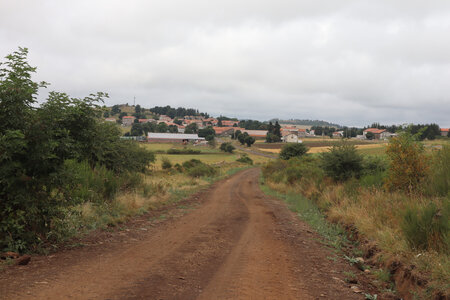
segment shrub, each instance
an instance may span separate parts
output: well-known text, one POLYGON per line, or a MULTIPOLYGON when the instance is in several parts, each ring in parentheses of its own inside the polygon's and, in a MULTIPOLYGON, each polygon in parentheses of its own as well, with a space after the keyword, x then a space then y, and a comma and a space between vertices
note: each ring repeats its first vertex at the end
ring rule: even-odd
POLYGON ((284 160, 288 160, 291 158, 296 157, 300 157, 306 154, 308 150, 308 148, 302 143, 288 143, 282 147, 279 157, 284 160))
POLYGON ((172 163, 170 161, 167 157, 163 157, 162 160, 162 169, 171 169, 172 167, 172 163))
POLYGON ((189 169, 198 165, 202 164, 202 162, 200 160, 196 159, 191 159, 191 160, 183 162, 183 165, 182 163, 183 168, 188 169, 189 169))
POLYGON ((253 161, 248 155, 244 154, 244 155, 236 160, 237 161, 243 163, 250 164, 248 165, 253 165, 253 161))
POLYGON ((402 231, 411 248, 419 250, 426 250, 432 249, 444 252, 450 250, 450 238, 449 234, 450 230, 450 202, 444 202, 444 206, 441 210, 433 203, 428 204, 427 206, 421 209, 414 207, 407 209, 404 215, 402 223, 402 231))
POLYGON ((450 146, 446 145, 442 149, 435 152, 432 157, 430 175, 427 188, 429 194, 439 196, 445 196, 449 195, 450 191, 450 146))
POLYGON ((211 166, 202 163, 202 164, 197 165, 187 170, 187 174, 192 177, 193 177, 214 176, 217 172, 216 169, 211 166))
POLYGON ((174 167, 178 172, 182 173, 183 171, 183 167, 178 163, 177 162, 174 166, 174 167))
POLYGON ((423 146, 418 142, 414 141, 411 135, 407 133, 401 133, 398 137, 391 139, 387 147, 386 152, 390 160, 390 166, 388 172, 388 176, 385 183, 386 187, 390 190, 401 190, 409 192, 417 191, 421 189, 421 184, 426 177, 428 170, 428 160, 424 152, 423 146))
POLYGON ((226 143, 222 143, 220 147, 220 151, 221 150, 225 152, 232 153, 235 149, 235 148, 231 143, 227 142, 226 143))
POLYGON ((167 150, 166 154, 201 154, 201 150, 191 149, 184 148, 186 149, 179 149, 174 148, 167 150))
POLYGON ((212 176, 216 174, 217 170, 211 166, 208 165, 196 159, 192 159, 183 163, 183 167, 186 171, 189 176, 194 177, 212 176))
POLYGON ((333 145, 329 152, 321 153, 321 166, 327 175, 332 178, 336 181, 344 181, 352 177, 359 178, 361 174, 362 170, 362 159, 361 155, 357 153, 355 146, 344 142, 337 145, 333 145))

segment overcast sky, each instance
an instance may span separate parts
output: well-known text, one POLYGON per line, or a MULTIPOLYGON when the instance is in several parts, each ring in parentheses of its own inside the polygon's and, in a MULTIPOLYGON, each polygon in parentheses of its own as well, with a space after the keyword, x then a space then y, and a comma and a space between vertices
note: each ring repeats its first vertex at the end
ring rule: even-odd
POLYGON ((29 48, 31 64, 38 67, 36 79, 51 82, 50 90, 64 91, 77 98, 98 91, 109 92, 110 98, 106 104, 132 103, 135 95, 137 104, 147 107, 168 105, 198 108, 213 115, 223 115, 264 120, 275 118, 321 119, 345 125, 363 126, 376 121, 390 124, 436 122, 442 127, 450 127, 450 0, 309 0, 230 0, 220 1, 208 0, 76 1, 0 0, 0 54, 2 58, 20 46, 29 48))

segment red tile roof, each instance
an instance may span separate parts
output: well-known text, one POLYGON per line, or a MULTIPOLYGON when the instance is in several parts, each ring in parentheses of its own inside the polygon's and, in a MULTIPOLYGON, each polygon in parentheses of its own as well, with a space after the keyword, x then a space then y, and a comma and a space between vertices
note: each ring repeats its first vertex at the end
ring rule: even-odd
POLYGON ((449 132, 450 130, 450 128, 441 128, 440 131, 443 132, 449 132))
POLYGON ((135 117, 133 116, 124 116, 121 118, 130 119, 135 119, 135 117))
POLYGON ((373 128, 367 128, 369 129, 365 129, 364 132, 371 132, 375 134, 379 134, 384 132, 387 130, 383 129, 373 128))

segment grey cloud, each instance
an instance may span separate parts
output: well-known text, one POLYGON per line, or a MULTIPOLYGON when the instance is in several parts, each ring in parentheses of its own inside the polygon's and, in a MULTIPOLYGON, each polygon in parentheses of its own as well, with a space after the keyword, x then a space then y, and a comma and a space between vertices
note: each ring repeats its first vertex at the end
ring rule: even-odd
POLYGON ((20 46, 30 47, 30 62, 38 67, 38 78, 52 83, 50 89, 63 90, 74 96, 82 96, 97 90, 110 92, 109 104, 131 102, 134 95, 143 106, 165 105, 198 107, 215 115, 222 114, 244 118, 268 119, 274 117, 324 119, 348 125, 363 125, 376 121, 391 123, 418 122, 436 122, 442 126, 450 126, 450 38, 450 2, 445 0, 418 1, 414 0, 344 1, 327 0, 317 1, 234 1, 76 1, 41 1, 8 0, 0 2, 0 55, 4 56, 20 46))

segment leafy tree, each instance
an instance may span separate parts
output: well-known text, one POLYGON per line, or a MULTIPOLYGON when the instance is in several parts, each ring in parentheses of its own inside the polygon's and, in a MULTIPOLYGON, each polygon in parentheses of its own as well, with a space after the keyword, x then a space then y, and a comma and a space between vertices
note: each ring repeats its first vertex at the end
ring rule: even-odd
POLYGON ((141 114, 142 110, 140 105, 139 104, 135 106, 135 111, 137 114, 141 114))
POLYGON ((121 109, 120 109, 119 105, 113 105, 111 109, 111 113, 112 115, 119 114, 121 113, 121 109))
POLYGON ((281 131, 281 127, 278 122, 277 120, 274 126, 273 133, 277 137, 277 142, 281 141, 281 136, 282 138, 281 131))
POLYGON ((108 118, 110 117, 110 113, 107 111, 106 110, 103 114, 103 117, 108 118))
POLYGON ((232 136, 232 139, 237 139, 237 137, 241 134, 243 133, 239 130, 237 130, 235 131, 234 132, 232 136))
POLYGON ((361 155, 357 153, 356 148, 354 145, 343 142, 334 146, 327 152, 321 153, 321 166, 327 175, 332 178, 336 181, 344 181, 352 177, 359 178, 363 169, 362 164, 363 160, 361 155))
POLYGON ((234 153, 232 152, 236 149, 235 148, 231 143, 227 142, 226 143, 222 143, 220 147, 220 150, 225 151, 223 152, 234 153))
POLYGON ((192 123, 188 125, 185 128, 185 133, 188 134, 193 134, 198 132, 198 127, 196 123, 192 123))
POLYGON ((203 137, 206 138, 208 136, 213 136, 213 137, 215 136, 215 132, 213 128, 210 126, 207 127, 202 129, 199 129, 198 131, 198 135, 199 137, 203 137))
POLYGON ((178 133, 178 127, 175 125, 169 125, 168 127, 168 131, 171 133, 178 133))
POLYGON ((144 123, 142 124, 142 128, 143 130, 145 135, 147 136, 148 134, 148 132, 155 132, 156 130, 156 124, 154 123, 146 122, 148 123, 144 123))
POLYGON ((280 156, 280 158, 284 160, 288 160, 293 157, 300 157, 306 154, 308 150, 308 148, 302 143, 289 143, 283 146, 279 156, 280 156))
POLYGON ((108 94, 98 93, 81 99, 71 98, 65 93, 50 92, 47 101, 39 107, 33 107, 38 88, 46 85, 33 82, 30 75, 37 69, 29 66, 26 60, 27 50, 20 48, 18 52, 6 57, 7 61, 0 70, 0 234, 0 250, 24 251, 49 238, 51 233, 55 231, 55 223, 60 221, 68 207, 79 204, 84 199, 73 195, 79 188, 80 179, 75 178, 71 165, 84 163, 92 170, 98 168, 119 174, 126 172, 142 172, 154 159, 153 154, 133 143, 121 142, 120 131, 116 124, 100 121, 103 113, 100 104, 108 94))
POLYGON ((250 146, 256 142, 254 141, 256 141, 254 137, 248 136, 246 137, 245 138, 245 142, 249 148, 250 147, 252 147, 250 146))
POLYGON ((166 123, 162 122, 158 124, 156 128, 156 132, 162 133, 166 133, 168 130, 168 125, 166 123))
POLYGON ((173 122, 174 123, 178 125, 182 125, 183 123, 183 121, 178 119, 179 118, 175 118, 173 122))
POLYGON ((385 183, 386 187, 391 190, 402 190, 408 192, 420 191, 421 185, 429 171, 428 163, 428 159, 425 154, 423 146, 419 142, 415 141, 413 137, 410 133, 405 132, 396 137, 391 139, 386 149, 386 153, 390 159, 391 162, 388 171, 388 176, 385 183))
POLYGON ((129 115, 125 112, 121 112, 119 115, 119 119, 122 120, 123 117, 129 115))
POLYGON ((375 134, 374 133, 369 131, 369 132, 366 133, 366 138, 370 140, 373 140, 375 138, 375 134))
POLYGON ((142 124, 138 123, 134 123, 131 128, 130 133, 131 136, 142 136, 144 133, 142 124))
POLYGON ((246 138, 249 136, 247 132, 242 133, 244 134, 239 134, 237 137, 237 138, 241 145, 244 145, 245 143, 246 138))
POLYGON ((220 118, 218 121, 218 127, 223 127, 222 121, 220 118))

